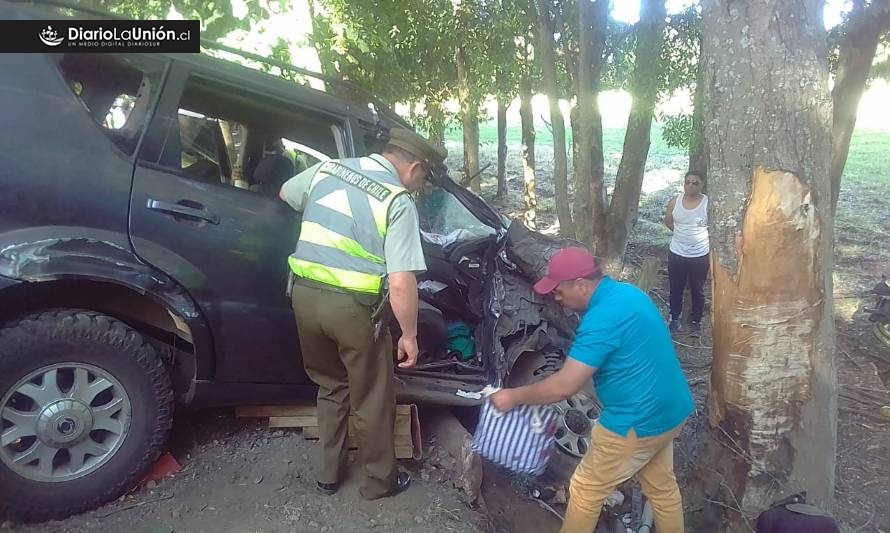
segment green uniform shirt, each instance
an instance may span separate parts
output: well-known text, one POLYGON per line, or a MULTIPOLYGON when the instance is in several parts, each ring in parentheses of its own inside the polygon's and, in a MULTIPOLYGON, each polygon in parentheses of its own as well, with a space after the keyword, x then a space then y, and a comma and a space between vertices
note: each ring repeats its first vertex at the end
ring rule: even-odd
MULTIPOLYGON (((387 273, 406 272, 422 273, 427 269, 421 245, 418 214, 413 201, 409 195, 403 194, 394 200, 390 208, 386 237, 384 241, 384 257, 387 273)), ((309 192, 314 176, 322 163, 318 163, 290 179, 281 188, 281 197, 296 211, 303 212, 309 196, 309 192)), ((388 160, 379 154, 373 154, 369 156, 398 179, 396 170, 388 160)))

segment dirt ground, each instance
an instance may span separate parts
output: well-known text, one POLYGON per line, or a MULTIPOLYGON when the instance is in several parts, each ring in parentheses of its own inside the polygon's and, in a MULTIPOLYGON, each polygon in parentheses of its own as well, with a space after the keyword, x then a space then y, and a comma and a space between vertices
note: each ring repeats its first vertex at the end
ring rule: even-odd
POLYGON ((100 531, 137 533, 204 532, 298 532, 325 533, 381 531, 407 533, 496 531, 488 523, 484 515, 467 507, 439 469, 413 461, 403 463, 404 469, 414 472, 412 486, 404 493, 392 498, 369 502, 358 495, 358 466, 350 463, 350 475, 338 493, 330 498, 316 492, 308 460, 312 442, 303 439, 299 430, 272 430, 259 421, 233 418, 228 410, 204 412, 177 418, 170 450, 184 467, 180 473, 139 489, 118 501, 91 512, 64 520, 14 528, 17 533, 83 533, 100 531))

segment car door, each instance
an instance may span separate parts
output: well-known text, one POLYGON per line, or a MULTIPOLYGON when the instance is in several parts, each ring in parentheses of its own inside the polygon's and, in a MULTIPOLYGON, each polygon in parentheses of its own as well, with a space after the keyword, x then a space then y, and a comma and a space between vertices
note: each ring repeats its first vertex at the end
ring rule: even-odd
MULTIPOLYGON (((298 338, 289 300, 285 294, 287 275, 286 257, 294 250, 299 230, 299 216, 275 195, 252 191, 231 169, 236 149, 233 138, 259 124, 276 122, 275 109, 287 109, 288 102, 273 102, 260 91, 253 94, 241 83, 228 81, 191 65, 174 63, 163 96, 136 165, 131 199, 130 234, 137 255, 177 280, 195 299, 211 331, 216 357, 212 375, 198 377, 226 382, 259 383, 309 382, 302 368, 298 338)), ((338 119, 331 117, 331 125, 336 125, 338 119)))

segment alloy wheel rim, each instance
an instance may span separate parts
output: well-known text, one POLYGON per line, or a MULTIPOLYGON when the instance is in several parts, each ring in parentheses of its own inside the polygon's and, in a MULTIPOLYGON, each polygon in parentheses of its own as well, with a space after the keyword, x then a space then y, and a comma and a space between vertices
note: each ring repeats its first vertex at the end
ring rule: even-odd
POLYGON ((21 379, 0 400, 0 461, 18 475, 31 481, 48 482, 70 481, 90 474, 106 463, 119 449, 128 434, 132 410, 130 400, 123 386, 108 372, 93 365, 79 362, 68 362, 46 366, 31 372, 21 379))
POLYGON ((574 457, 581 458, 590 447, 591 439, 591 430, 600 413, 600 409, 594 397, 584 393, 579 393, 554 405, 559 415, 556 437, 556 444, 561 450, 574 457))

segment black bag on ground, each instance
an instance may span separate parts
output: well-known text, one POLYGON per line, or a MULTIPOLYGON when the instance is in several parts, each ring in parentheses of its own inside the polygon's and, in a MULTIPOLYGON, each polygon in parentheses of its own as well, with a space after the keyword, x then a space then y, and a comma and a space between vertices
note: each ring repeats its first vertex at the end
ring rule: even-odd
POLYGON ((800 532, 813 533, 840 533, 839 527, 834 519, 819 508, 805 503, 806 493, 801 493, 777 502, 773 507, 764 512, 758 517, 756 533, 796 533, 800 532))

